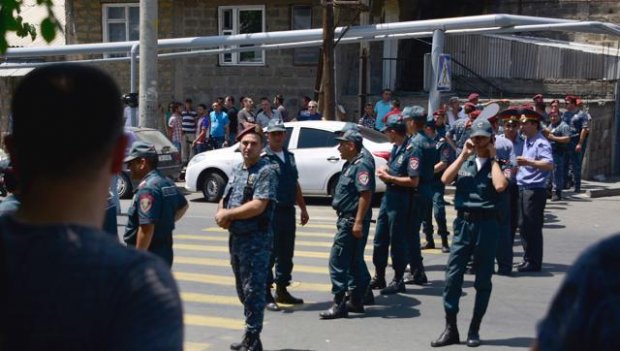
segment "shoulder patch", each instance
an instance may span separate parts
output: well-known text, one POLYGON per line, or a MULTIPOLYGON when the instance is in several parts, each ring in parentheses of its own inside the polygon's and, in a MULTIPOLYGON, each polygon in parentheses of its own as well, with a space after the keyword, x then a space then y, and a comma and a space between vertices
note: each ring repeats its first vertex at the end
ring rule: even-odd
POLYGON ((419 158, 417 157, 411 157, 409 161, 409 166, 413 169, 417 169, 419 165, 419 158))
POLYGON ((358 174, 358 180, 362 185, 366 185, 369 183, 370 177, 368 172, 367 171, 363 171, 358 174))
POLYGON ((153 196, 150 194, 144 194, 140 196, 139 201, 140 208, 142 212, 147 212, 151 209, 153 201, 153 196))

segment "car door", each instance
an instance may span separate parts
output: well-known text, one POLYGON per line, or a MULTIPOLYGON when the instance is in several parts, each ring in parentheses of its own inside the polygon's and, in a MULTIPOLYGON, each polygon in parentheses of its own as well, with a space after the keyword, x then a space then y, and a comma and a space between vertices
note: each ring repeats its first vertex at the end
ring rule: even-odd
POLYGON ((327 189, 329 180, 332 176, 340 171, 344 162, 340 157, 337 147, 338 142, 335 139, 335 134, 331 131, 307 127, 300 127, 295 146, 291 151, 295 153, 295 156, 299 173, 299 181, 303 191, 306 194, 319 194, 323 195, 327 194, 327 189))

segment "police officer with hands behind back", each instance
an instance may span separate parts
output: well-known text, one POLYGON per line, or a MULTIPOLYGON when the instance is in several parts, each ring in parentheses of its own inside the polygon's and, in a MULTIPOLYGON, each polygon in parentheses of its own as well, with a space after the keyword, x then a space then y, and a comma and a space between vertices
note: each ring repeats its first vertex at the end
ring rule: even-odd
POLYGON ((260 157, 264 141, 261 127, 254 125, 250 125, 239 133, 237 138, 243 161, 234 167, 228 184, 215 216, 216 223, 221 227, 229 230, 229 247, 238 296, 244 307, 246 331, 242 342, 231 344, 231 350, 262 351, 262 344, 259 337, 262 330, 264 314, 269 260, 272 253, 273 239, 271 224, 276 199, 277 179, 276 171, 272 163, 260 157))
POLYGON ((495 206, 499 193, 506 189, 508 182, 499 164, 495 159, 496 151, 492 141, 493 130, 488 120, 477 120, 472 123, 470 139, 465 143, 462 151, 455 161, 446 169, 441 179, 444 184, 450 184, 456 177, 455 206, 458 215, 453 224, 454 237, 446 269, 446 283, 443 294, 444 308, 446 315, 446 328, 439 338, 431 343, 432 348, 460 343, 460 339, 456 322, 462 290, 463 278, 469 258, 473 253, 476 266, 475 288, 476 294, 473 317, 468 332, 467 345, 473 347, 480 346, 479 327, 487 308, 492 287, 491 280, 498 237, 498 218, 495 206))
POLYGON ((141 249, 147 250, 163 258, 169 266, 172 266, 173 259, 172 238, 172 232, 175 228, 175 224, 184 214, 188 208, 188 202, 172 181, 162 175, 157 169, 158 155, 154 145, 136 140, 132 146, 128 156, 123 160, 127 163, 132 178, 141 181, 135 194, 128 212, 128 222, 124 236, 124 241, 129 245, 141 249))
POLYGON ((356 129, 349 129, 341 136, 335 137, 339 142, 339 150, 342 158, 346 160, 337 183, 332 203, 332 206, 338 213, 337 231, 331 251, 329 267, 334 297, 334 304, 330 309, 319 314, 322 319, 331 319, 347 317, 348 312, 364 313, 364 307, 363 300, 369 284, 369 274, 365 265, 358 264, 363 259, 371 218, 371 207, 372 195, 375 189, 374 166, 368 162, 362 153, 362 136, 356 129), (350 301, 345 304, 345 294, 348 290, 350 276, 355 287, 351 293, 350 301))
POLYGON ((286 139, 286 129, 281 119, 271 119, 266 129, 268 144, 264 149, 262 157, 272 163, 278 172, 277 202, 273 218, 272 227, 274 238, 273 254, 269 266, 267 289, 267 309, 273 311, 279 311, 280 309, 277 303, 292 304, 303 304, 303 300, 293 296, 287 291, 287 287, 290 283, 293 266, 293 259, 296 226, 295 221, 295 203, 301 208, 300 219, 301 225, 308 223, 309 217, 301 188, 298 181, 298 174, 294 154, 288 151, 284 146, 286 139), (275 272, 276 294, 275 301, 271 293, 271 286, 275 280, 272 270, 275 263, 275 272))

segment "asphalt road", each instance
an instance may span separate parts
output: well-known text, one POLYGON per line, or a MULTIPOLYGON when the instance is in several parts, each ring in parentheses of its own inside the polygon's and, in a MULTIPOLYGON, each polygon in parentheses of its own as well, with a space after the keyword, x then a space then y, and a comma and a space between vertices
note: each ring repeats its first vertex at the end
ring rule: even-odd
MULTIPOLYGON (((331 296, 327 264, 336 217, 326 199, 308 199, 310 222, 304 227, 298 226, 297 240, 291 293, 306 300, 301 307, 285 307, 283 312, 265 312, 265 321, 262 339, 266 350, 296 351, 309 350, 430 350, 430 341, 437 337, 445 326, 441 295, 444 284, 444 270, 448 255, 436 250, 423 251, 430 284, 424 287, 409 285, 406 293, 387 297, 377 296, 376 305, 368 307, 365 315, 352 315, 347 319, 324 321, 319 319, 318 313, 330 306, 331 296)), ((536 323, 544 314, 567 269, 584 248, 618 230, 618 212, 620 197, 589 199, 583 195, 573 196, 566 200, 547 204, 544 233, 545 247, 543 272, 530 274, 516 274, 512 277, 494 276, 491 303, 481 326, 482 350, 527 350, 534 338, 536 323)), ((185 309, 186 350, 228 350, 231 342, 239 340, 243 333, 243 309, 236 296, 233 277, 228 258, 228 234, 216 226, 213 219, 216 205, 204 202, 198 194, 189 194, 190 210, 178 224, 174 237, 175 256, 173 270, 181 291, 185 309)), ((465 338, 472 311, 475 292, 473 286, 474 275, 466 275, 459 319, 460 337, 465 338)), ((371 271, 373 224, 366 253, 371 271)), ((516 258, 523 251, 517 237, 515 244, 516 258)), ((450 224, 455 214, 451 205, 447 211, 450 224)), ((444 348, 448 350, 466 349, 466 344, 444 348)), ((122 207, 125 214, 129 201, 122 200, 122 207)), ((124 218, 120 218, 119 232, 123 231, 124 218)))

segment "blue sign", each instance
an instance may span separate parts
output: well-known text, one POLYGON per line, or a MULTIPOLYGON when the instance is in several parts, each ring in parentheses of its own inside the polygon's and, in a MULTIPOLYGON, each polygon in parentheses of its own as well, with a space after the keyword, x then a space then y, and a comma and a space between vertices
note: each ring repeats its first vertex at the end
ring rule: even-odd
POLYGON ((438 91, 445 92, 451 91, 451 56, 448 54, 440 54, 439 57, 438 67, 437 74, 437 82, 436 86, 438 91))

